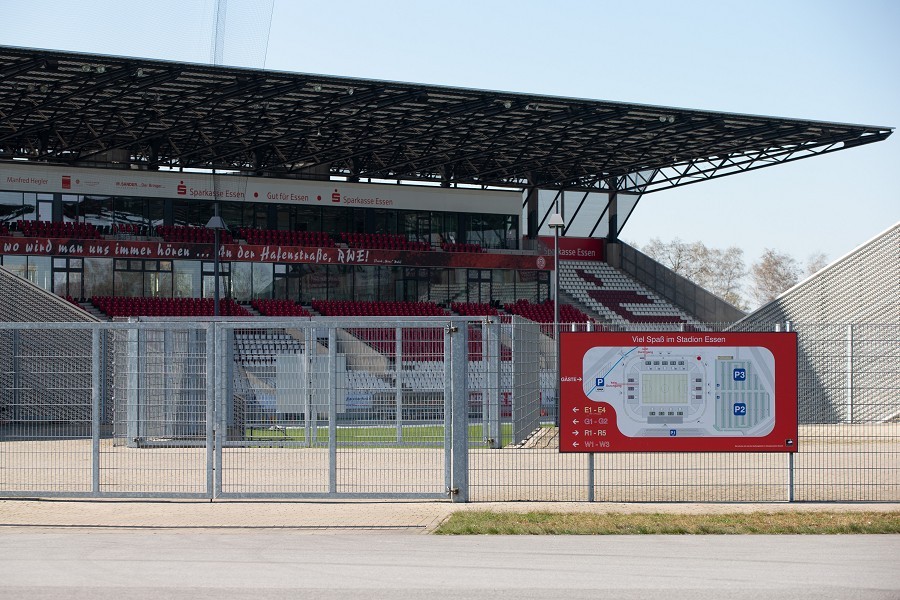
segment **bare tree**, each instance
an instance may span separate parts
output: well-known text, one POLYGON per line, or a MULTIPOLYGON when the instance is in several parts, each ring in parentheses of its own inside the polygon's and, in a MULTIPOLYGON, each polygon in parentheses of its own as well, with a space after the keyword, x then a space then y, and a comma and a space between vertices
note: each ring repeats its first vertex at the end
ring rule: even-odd
POLYGON ((807 257, 805 275, 810 276, 817 272, 829 264, 828 257, 824 252, 818 251, 807 257))
POLYGON ((706 247, 702 242, 685 243, 678 238, 666 243, 655 237, 641 250, 646 254, 672 270, 742 310, 746 308, 742 295, 742 282, 747 272, 743 257, 743 250, 736 247, 730 247, 724 250, 706 247))
POLYGON ((751 294, 759 306, 772 300, 784 291, 796 284, 799 280, 801 272, 796 260, 790 255, 767 248, 758 261, 751 266, 750 275, 752 284, 751 294))

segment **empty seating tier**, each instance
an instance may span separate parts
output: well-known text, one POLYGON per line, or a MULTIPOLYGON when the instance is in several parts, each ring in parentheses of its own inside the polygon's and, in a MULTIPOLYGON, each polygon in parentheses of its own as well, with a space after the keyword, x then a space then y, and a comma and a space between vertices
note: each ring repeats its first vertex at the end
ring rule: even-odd
MULTIPOLYGON (((203 227, 179 226, 163 226, 156 227, 156 234, 168 242, 187 243, 205 243, 212 244, 215 240, 214 230, 203 227)), ((234 242, 232 236, 226 231, 221 231, 220 236, 220 242, 226 244, 234 242)))
POLYGON ((312 317, 313 315, 302 306, 291 300, 269 299, 257 299, 250 302, 251 306, 264 316, 285 316, 312 317))
POLYGON ((87 223, 32 221, 19 220, 17 224, 17 229, 26 237, 68 238, 79 239, 102 239, 101 233, 93 224, 87 223))
POLYGON ((334 240, 328 233, 315 231, 294 231, 245 228, 236 229, 237 236, 254 245, 280 245, 326 247, 334 247, 336 244, 334 240))
POLYGON ((463 316, 499 316, 500 312, 495 307, 490 304, 484 303, 475 303, 453 302, 450 306, 452 311, 463 316))
POLYGON ((446 310, 430 302, 398 301, 365 301, 343 300, 312 300, 311 305, 314 310, 325 316, 396 316, 401 317, 424 316, 444 316, 448 314, 446 310))
MULTIPOLYGON (((401 317, 446 316, 448 312, 432 302, 394 301, 339 301, 315 300, 310 304, 314 310, 325 316, 390 316, 401 317)), ((422 361, 443 360, 443 329, 431 327, 402 327, 401 349, 403 360, 422 361)), ((371 328, 352 328, 347 331, 379 352, 392 359, 396 359, 396 327, 373 327, 371 328)))
POLYGON ((566 261, 561 263, 560 276, 560 285, 569 295, 597 313, 604 320, 621 325, 634 324, 684 324, 697 325, 696 321, 680 309, 664 300, 656 294, 628 276, 608 264, 590 261, 566 261))
MULTIPOLYGON (((111 317, 152 316, 194 317, 213 316, 214 310, 214 300, 207 298, 155 298, 133 297, 95 296, 91 298, 91 303, 98 309, 111 317)), ((232 299, 220 299, 219 308, 219 315, 224 316, 252 316, 246 309, 238 304, 232 299)))
POLYGON ((470 243, 463 243, 445 242, 441 244, 441 249, 448 252, 482 253, 487 251, 478 244, 470 243))
POLYGON ((340 237, 342 242, 346 243, 349 248, 399 250, 410 251, 427 251, 432 249, 428 243, 416 241, 410 241, 401 235, 387 234, 351 233, 342 233, 340 237))
MULTIPOLYGON (((526 300, 519 300, 514 303, 508 304, 504 306, 505 311, 510 313, 519 315, 536 322, 543 323, 552 323, 554 319, 554 303, 550 299, 538 304, 532 303, 526 300)), ((560 323, 585 323, 593 320, 590 317, 578 309, 568 304, 561 304, 559 308, 559 317, 560 323)))

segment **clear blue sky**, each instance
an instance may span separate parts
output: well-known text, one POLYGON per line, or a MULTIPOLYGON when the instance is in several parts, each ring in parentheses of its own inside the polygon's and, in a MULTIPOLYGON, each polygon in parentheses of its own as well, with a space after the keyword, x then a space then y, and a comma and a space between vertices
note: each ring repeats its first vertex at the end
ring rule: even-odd
MULTIPOLYGON (((523 92, 896 127, 900 125, 900 3, 892 0, 656 1, 493 0, 441 2, 403 0, 319 2, 304 0, 229 0, 226 12, 224 64, 270 69, 523 92)), ((801 262, 818 250, 834 259, 900 220, 900 131, 885 142, 645 196, 622 235, 638 245, 653 237, 701 240, 711 247, 740 246, 751 263, 768 246, 791 254, 801 262)), ((0 0, 0 44, 211 63, 214 0, 81 0, 0 0)))

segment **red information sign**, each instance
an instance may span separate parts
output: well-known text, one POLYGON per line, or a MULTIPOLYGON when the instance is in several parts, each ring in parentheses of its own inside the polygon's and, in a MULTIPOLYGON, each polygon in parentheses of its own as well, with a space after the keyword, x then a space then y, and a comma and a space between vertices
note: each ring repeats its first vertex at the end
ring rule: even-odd
POLYGON ((560 452, 634 452, 657 451, 697 452, 797 452, 797 334, 793 333, 669 332, 618 332, 614 333, 562 333, 560 339, 560 452))

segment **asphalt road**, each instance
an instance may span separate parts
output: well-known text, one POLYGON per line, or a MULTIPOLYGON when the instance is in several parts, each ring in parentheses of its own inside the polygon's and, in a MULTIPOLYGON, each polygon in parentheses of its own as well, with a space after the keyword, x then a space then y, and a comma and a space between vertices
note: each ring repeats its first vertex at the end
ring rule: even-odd
POLYGON ((311 533, 292 530, 254 530, 224 531, 138 529, 134 530, 30 529, 0 529, 0 598, 134 600, 169 598, 199 600, 314 598, 390 599, 452 597, 469 599, 578 598, 756 599, 900 598, 900 535, 869 536, 427 536, 398 533, 311 533))

